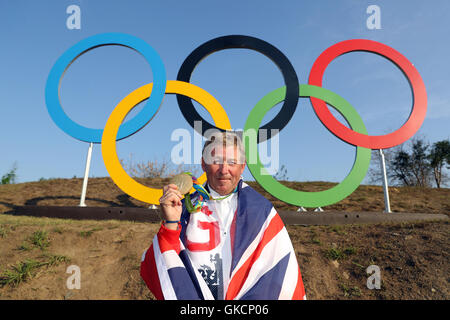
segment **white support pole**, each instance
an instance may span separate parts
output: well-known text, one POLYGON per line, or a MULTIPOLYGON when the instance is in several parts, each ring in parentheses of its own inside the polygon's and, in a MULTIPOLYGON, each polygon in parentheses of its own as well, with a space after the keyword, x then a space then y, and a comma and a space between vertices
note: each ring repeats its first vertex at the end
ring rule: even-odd
POLYGON ((79 206, 82 207, 86 207, 85 200, 87 188, 88 179, 90 167, 92 152, 93 147, 93 143, 91 142, 88 150, 86 162, 85 171, 82 189, 81 197, 79 206))
POLYGON ((390 213, 391 213, 389 197, 388 188, 388 184, 386 170, 384 153, 383 153, 382 149, 379 149, 379 151, 381 162, 381 168, 383 176, 383 184, 384 194, 385 208, 385 212, 390 213))

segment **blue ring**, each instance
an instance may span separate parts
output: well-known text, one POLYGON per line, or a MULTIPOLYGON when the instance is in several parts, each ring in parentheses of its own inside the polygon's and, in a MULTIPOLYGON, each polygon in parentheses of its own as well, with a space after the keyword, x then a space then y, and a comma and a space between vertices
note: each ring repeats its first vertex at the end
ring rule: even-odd
POLYGON ((55 124, 62 130, 71 136, 82 141, 97 143, 101 143, 103 129, 94 129, 83 126, 71 120, 64 111, 59 99, 59 90, 61 80, 65 72, 73 61, 86 52, 96 47, 108 45, 120 45, 128 47, 135 50, 143 56, 151 66, 153 75, 153 86, 151 94, 147 102, 140 112, 134 117, 120 126, 117 137, 117 141, 123 139, 137 132, 151 120, 158 110, 162 102, 165 93, 166 83, 166 75, 163 63, 157 52, 147 43, 141 39, 127 34, 119 33, 104 33, 89 37, 79 42, 70 48, 56 61, 49 74, 46 85, 45 92, 45 98, 48 111, 55 124))

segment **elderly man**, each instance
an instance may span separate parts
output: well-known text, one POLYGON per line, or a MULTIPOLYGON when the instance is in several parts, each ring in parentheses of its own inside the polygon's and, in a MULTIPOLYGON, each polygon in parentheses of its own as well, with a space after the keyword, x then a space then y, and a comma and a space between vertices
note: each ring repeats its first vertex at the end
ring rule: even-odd
POLYGON ((164 186, 160 202, 163 218, 160 230, 154 238, 151 246, 143 255, 141 265, 141 276, 157 299, 290 299, 306 299, 300 271, 290 239, 282 221, 270 202, 245 183, 241 176, 245 168, 245 153, 241 140, 237 134, 229 132, 223 133, 219 132, 204 144, 202 155, 202 168, 206 173, 207 181, 202 192, 197 192, 184 199, 175 184, 164 186))

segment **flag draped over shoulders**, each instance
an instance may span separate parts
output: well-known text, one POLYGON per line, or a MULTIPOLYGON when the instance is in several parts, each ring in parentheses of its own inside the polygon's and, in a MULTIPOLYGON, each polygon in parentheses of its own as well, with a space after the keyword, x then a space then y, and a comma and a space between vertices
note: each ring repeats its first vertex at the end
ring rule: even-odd
MULTIPOLYGON (((299 299, 306 299, 301 274, 293 247, 286 229, 280 217, 270 202, 241 180, 238 185, 237 196, 237 208, 231 223, 226 232, 227 244, 222 251, 223 257, 214 251, 220 241, 221 236, 214 220, 194 221, 184 205, 178 230, 169 230, 162 225, 148 250, 143 253, 141 264, 141 276, 157 299, 228 299, 256 300, 299 299), (208 266, 200 270, 195 258, 204 251, 211 254, 211 262, 217 266, 219 274, 224 272, 223 294, 214 292, 215 287, 211 285, 210 279, 218 279, 208 266), (209 241, 199 243, 194 241, 196 236, 195 232, 202 233, 209 241), (219 263, 223 258, 226 263, 219 263)), ((196 199, 194 193, 191 199, 196 199)))

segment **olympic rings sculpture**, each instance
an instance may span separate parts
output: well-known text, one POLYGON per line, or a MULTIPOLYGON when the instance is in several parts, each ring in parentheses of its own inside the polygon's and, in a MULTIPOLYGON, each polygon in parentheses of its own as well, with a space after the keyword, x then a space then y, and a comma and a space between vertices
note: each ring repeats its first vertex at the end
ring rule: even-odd
MULTIPOLYGON (((177 99, 181 112, 188 123, 194 128, 194 121, 202 121, 203 134, 212 127, 222 131, 231 129, 231 125, 224 109, 214 97, 204 90, 189 82, 192 72, 201 60, 214 52, 231 48, 243 48, 254 50, 267 56, 279 67, 286 85, 269 93, 258 102, 250 112, 245 124, 244 135, 248 130, 275 129, 282 130, 288 123, 295 112, 299 97, 309 97, 316 114, 327 129, 343 141, 357 147, 355 160, 351 171, 342 182, 328 190, 316 192, 305 192, 289 189, 266 172, 256 151, 256 162, 247 162, 249 170, 255 179, 266 191, 284 202, 298 206, 309 207, 321 207, 335 203, 350 195, 359 185, 366 175, 371 160, 371 149, 384 149, 403 143, 414 135, 423 123, 427 107, 427 98, 425 86, 419 73, 410 61, 397 51, 386 45, 372 40, 358 39, 342 41, 326 49, 315 61, 310 72, 308 84, 300 85, 295 70, 285 55, 272 45, 258 38, 240 35, 231 35, 213 39, 196 48, 184 61, 178 73, 177 80, 167 80, 163 63, 154 49, 141 39, 123 33, 105 33, 86 38, 67 50, 56 62, 48 76, 45 92, 45 96, 48 112, 55 123, 65 132, 75 138, 86 142, 101 143, 103 157, 108 173, 119 188, 136 199, 151 204, 159 204, 159 199, 162 195, 162 190, 148 187, 139 183, 127 174, 121 165, 116 152, 116 141, 127 137, 137 132, 150 122, 159 109, 165 93, 177 94, 177 99), (108 45, 119 45, 128 47, 142 54, 152 68, 154 82, 143 86, 128 94, 113 110, 103 130, 84 127, 72 121, 63 111, 59 98, 59 90, 61 79, 71 63, 84 53, 94 48, 108 45), (356 51, 367 51, 383 56, 397 65, 407 78, 413 94, 413 107, 408 119, 402 127, 392 133, 380 136, 369 136, 361 118, 349 102, 335 93, 321 87, 324 73, 329 63, 340 55, 356 51), (282 101, 284 105, 272 121, 260 128, 263 117, 273 107, 282 101), (195 100, 210 113, 216 126, 209 123, 200 116, 193 106, 191 99, 195 100), (125 117, 135 106, 148 98, 148 101, 142 110, 132 119, 122 124, 125 117), (338 121, 328 109, 327 104, 336 109, 349 123, 350 129, 338 121)), ((244 142, 247 160, 251 156, 249 144, 244 142)), ((198 179, 202 183, 206 181, 205 173, 198 179)), ((267 130, 268 134, 265 139, 270 139, 272 130, 267 130)))

